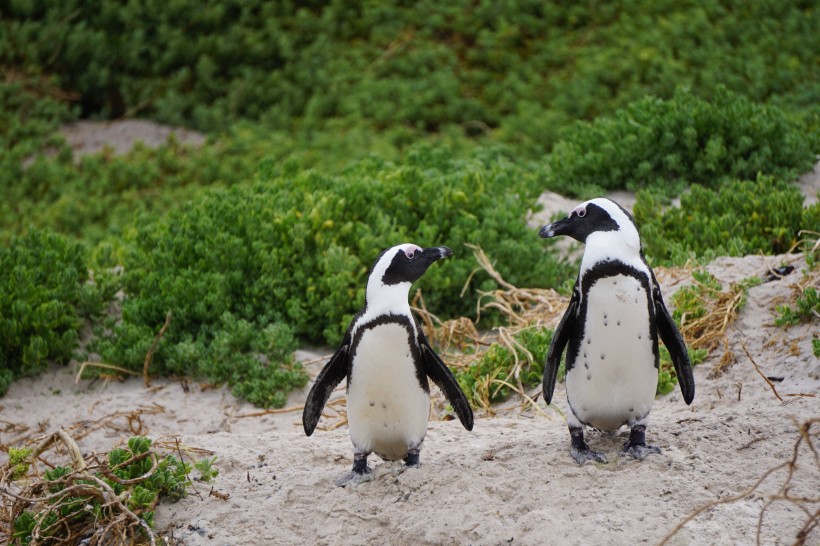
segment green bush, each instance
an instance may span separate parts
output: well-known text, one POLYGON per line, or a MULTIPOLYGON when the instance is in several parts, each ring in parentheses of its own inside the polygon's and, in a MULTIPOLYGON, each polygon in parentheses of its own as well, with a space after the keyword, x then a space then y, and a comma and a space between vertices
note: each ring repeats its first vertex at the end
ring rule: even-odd
POLYGON ((662 199, 650 191, 639 191, 634 208, 634 215, 640 229, 645 253, 655 261, 681 263, 691 256, 712 258, 723 255, 737 256, 761 252, 768 254, 787 252, 797 242, 799 231, 820 225, 820 205, 816 204, 803 208, 803 195, 796 186, 767 176, 760 176, 754 181, 733 181, 718 189, 711 189, 695 186, 681 196, 681 207, 665 207, 662 199))
POLYGON ((549 188, 569 194, 588 196, 613 190, 651 188, 670 194, 677 194, 690 184, 714 187, 733 179, 752 179, 761 172, 784 177, 811 169, 815 154, 808 139, 789 123, 783 112, 775 108, 756 104, 719 86, 711 102, 702 100, 688 90, 679 89, 669 101, 650 97, 636 101, 612 116, 599 118, 591 123, 578 123, 568 129, 547 160, 550 170, 546 183, 549 188))
POLYGON ((293 123, 320 130, 329 119, 378 129, 401 126, 423 133, 457 125, 467 133, 498 129, 498 137, 537 155, 549 150, 561 126, 571 119, 593 119, 649 94, 669 98, 677 85, 689 86, 708 98, 719 83, 760 102, 778 99, 797 113, 817 105, 814 46, 819 11, 802 0, 751 0, 739 5, 712 0, 570 3, 511 0, 503 2, 422 1, 398 5, 375 2, 296 2, 233 1, 206 5, 190 0, 173 0, 166 3, 64 0, 6 1, 0 27, 0 65, 35 69, 58 76, 62 88, 73 93, 82 117, 115 117, 137 113, 166 122, 218 133, 240 119, 259 121, 269 128, 290 129, 293 123))
MULTIPOLYGON (((260 337, 268 326, 286 322, 303 341, 337 343, 352 316, 362 306, 367 271, 381 249, 409 240, 424 245, 445 244, 453 248, 457 256, 432 268, 419 283, 430 310, 449 318, 475 312, 475 292, 462 299, 459 293, 476 264, 465 255, 464 243, 480 244, 497 263, 505 280, 529 286, 554 285, 566 270, 543 251, 543 245, 523 223, 528 204, 521 194, 530 183, 529 172, 487 152, 468 160, 450 160, 448 152, 422 146, 408 154, 405 166, 400 166, 374 159, 360 162, 338 176, 326 176, 288 163, 280 170, 272 161, 263 164, 257 184, 203 193, 201 199, 176 209, 163 220, 142 222, 132 251, 125 256, 123 321, 95 347, 106 360, 137 368, 169 310, 174 317, 154 358, 158 369, 184 373, 185 363, 196 362, 207 376, 215 369, 230 369, 243 352, 234 343, 255 351, 273 344, 260 337), (207 356, 219 346, 222 357, 207 356)), ((474 275, 471 287, 489 290, 497 285, 484 273, 474 275)))
POLYGON ((85 317, 98 314, 105 298, 101 287, 90 283, 84 247, 57 234, 46 231, 31 230, 27 235, 13 239, 9 247, 0 247, 0 395, 5 393, 11 380, 22 375, 33 375, 46 368, 50 361, 63 363, 68 361, 77 347, 79 330, 85 317))

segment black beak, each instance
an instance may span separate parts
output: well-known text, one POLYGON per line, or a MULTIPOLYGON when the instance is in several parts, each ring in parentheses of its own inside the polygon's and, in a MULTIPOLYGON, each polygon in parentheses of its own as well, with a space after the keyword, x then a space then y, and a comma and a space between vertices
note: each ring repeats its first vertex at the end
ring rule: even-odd
POLYGON ((446 258, 453 255, 452 250, 448 247, 442 246, 440 247, 432 247, 423 249, 422 256, 431 262, 446 258))
POLYGON ((572 219, 569 217, 544 226, 539 231, 539 236, 542 238, 551 238, 556 236, 568 234, 569 229, 572 224, 572 219))

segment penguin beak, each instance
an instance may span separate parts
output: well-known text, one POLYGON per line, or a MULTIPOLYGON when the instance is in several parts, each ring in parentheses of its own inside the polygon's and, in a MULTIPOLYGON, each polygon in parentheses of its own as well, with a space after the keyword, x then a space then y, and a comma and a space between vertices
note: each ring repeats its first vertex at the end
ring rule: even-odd
POLYGON ((445 246, 439 247, 432 247, 423 249, 422 253, 422 257, 431 262, 446 258, 453 255, 453 253, 451 249, 445 246))
POLYGON ((572 218, 568 217, 563 219, 541 227, 539 231, 539 236, 542 238, 551 238, 557 236, 570 234, 572 223, 573 225, 572 218))

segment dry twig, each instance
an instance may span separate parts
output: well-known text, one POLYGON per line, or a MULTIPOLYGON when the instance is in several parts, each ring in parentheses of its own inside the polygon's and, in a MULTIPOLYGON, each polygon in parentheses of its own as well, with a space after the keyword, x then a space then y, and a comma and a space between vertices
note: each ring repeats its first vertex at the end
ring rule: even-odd
POLYGON ((783 402, 783 398, 777 392, 776 388, 772 382, 760 369, 758 365, 753 358, 745 344, 745 341, 741 339, 741 346, 747 356, 753 365, 758 374, 760 375, 769 386, 777 399, 783 402))

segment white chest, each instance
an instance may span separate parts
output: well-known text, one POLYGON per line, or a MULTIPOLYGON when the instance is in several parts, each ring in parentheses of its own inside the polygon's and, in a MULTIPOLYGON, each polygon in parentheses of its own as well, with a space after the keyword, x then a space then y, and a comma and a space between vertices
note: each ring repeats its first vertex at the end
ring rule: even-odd
POLYGON ((360 339, 353 358, 347 405, 350 436, 357 451, 374 452, 386 459, 394 460, 405 456, 408 449, 418 447, 425 436, 430 409, 429 394, 422 389, 417 378, 408 332, 400 323, 386 323, 375 327, 365 332, 360 339))
POLYGON ((644 418, 651 408, 656 390, 657 372, 650 329, 649 301, 647 292, 636 278, 624 274, 599 279, 588 291, 584 331, 577 356, 567 377, 567 396, 573 412, 582 422, 603 430, 616 430, 622 425, 644 418))

